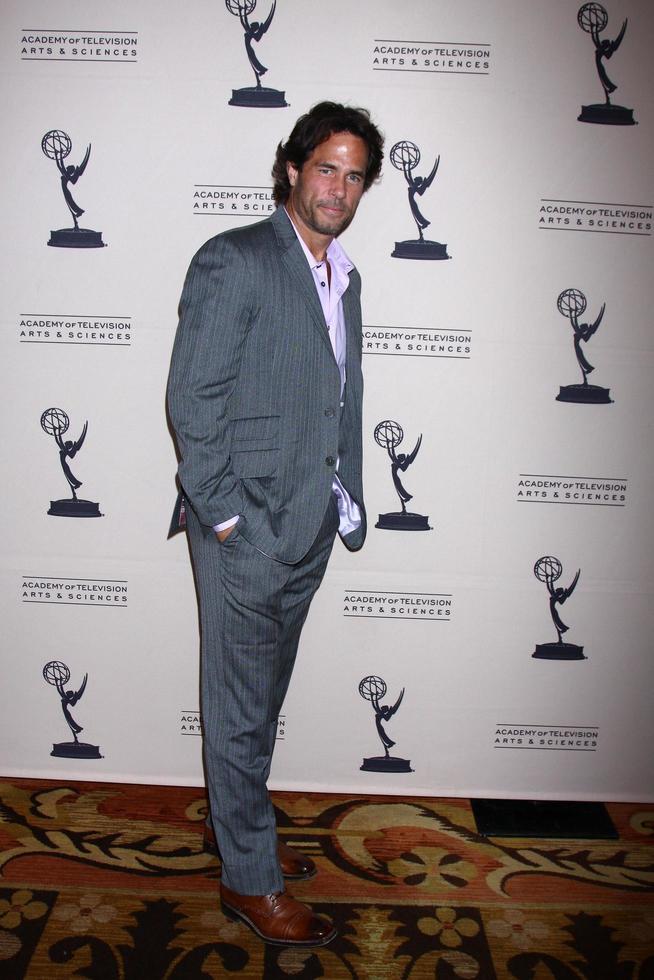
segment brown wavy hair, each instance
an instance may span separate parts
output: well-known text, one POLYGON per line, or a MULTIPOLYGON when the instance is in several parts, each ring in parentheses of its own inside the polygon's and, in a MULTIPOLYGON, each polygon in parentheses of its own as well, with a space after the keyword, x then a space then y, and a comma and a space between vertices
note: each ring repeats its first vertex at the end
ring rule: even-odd
POLYGON ((364 192, 379 178, 382 163, 384 138, 378 128, 372 123, 369 112, 365 109, 346 106, 342 104, 325 101, 317 104, 298 119, 287 141, 278 145, 272 171, 273 185, 273 197, 276 205, 284 204, 289 198, 291 187, 287 172, 287 163, 292 163, 299 171, 314 149, 335 133, 347 132, 362 139, 368 148, 368 159, 364 180, 364 192))

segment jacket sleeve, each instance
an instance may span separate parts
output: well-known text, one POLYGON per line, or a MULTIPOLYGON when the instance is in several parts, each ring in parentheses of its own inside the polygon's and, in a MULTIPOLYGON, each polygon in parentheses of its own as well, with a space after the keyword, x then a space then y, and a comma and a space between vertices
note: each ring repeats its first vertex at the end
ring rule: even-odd
POLYGON ((229 236, 221 235, 205 243, 191 262, 180 301, 180 317, 173 350, 168 386, 168 409, 176 437, 180 458, 178 473, 183 491, 202 523, 212 527, 242 512, 242 500, 239 482, 230 467, 230 435, 228 416, 228 404, 237 379, 243 347, 252 319, 252 279, 248 273, 246 257, 229 236))

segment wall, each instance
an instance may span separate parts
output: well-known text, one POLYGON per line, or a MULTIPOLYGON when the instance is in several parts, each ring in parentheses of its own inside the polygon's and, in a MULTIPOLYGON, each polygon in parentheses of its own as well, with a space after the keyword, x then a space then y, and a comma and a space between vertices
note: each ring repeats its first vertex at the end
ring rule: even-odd
MULTIPOLYGON (((280 724, 272 781, 276 787, 397 793, 651 800, 652 472, 652 95, 650 73, 654 12, 639 0, 608 0, 598 43, 616 40, 627 17, 622 43, 599 65, 617 87, 607 111, 592 35, 580 27, 574 2, 384 0, 278 1, 269 28, 253 48, 268 72, 262 82, 289 105, 267 108, 230 105, 234 90, 254 85, 239 20, 221 1, 61 3, 6 0, 1 43, 6 112, 2 181, 5 285, 1 298, 5 483, 1 577, 4 635, 2 770, 15 775, 201 783, 195 596, 184 535, 165 540, 174 498, 175 457, 164 414, 164 392, 179 293, 191 254, 210 236, 270 213, 270 167, 275 147, 309 105, 326 98, 367 106, 386 135, 387 149, 407 140, 419 150, 421 161, 404 173, 389 160, 342 241, 364 278, 365 471, 370 530, 365 550, 351 556, 339 543, 304 632, 298 666, 280 724), (404 438, 389 449, 415 455, 400 477, 420 530, 376 528, 400 508, 387 447, 374 440, 378 422, 396 421, 404 438), (90 233, 67 247, 71 226, 52 136, 42 151, 42 138, 57 129, 72 142, 62 165, 86 168, 67 187, 90 233), (384 723, 397 763, 361 771, 363 759, 383 755, 372 701, 360 695, 360 681, 372 675, 384 681, 380 705, 399 706, 384 723), (92 513, 73 503, 48 411, 54 406, 69 418, 70 454, 64 459, 92 513), (71 748, 61 692, 42 675, 52 661, 70 672, 66 709, 88 749, 71 748), (401 246, 417 236, 406 181, 428 176, 440 158, 432 183, 414 198, 433 246, 401 246), (556 615, 569 629, 558 643, 556 615), (597 368, 583 384, 585 363, 597 368)), ((267 18, 271 0, 260 0, 250 20, 267 18)))

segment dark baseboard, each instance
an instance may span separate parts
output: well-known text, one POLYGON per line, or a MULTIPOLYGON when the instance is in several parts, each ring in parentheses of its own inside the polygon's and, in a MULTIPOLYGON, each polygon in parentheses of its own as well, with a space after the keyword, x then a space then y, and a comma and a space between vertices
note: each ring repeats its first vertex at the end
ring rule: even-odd
POLYGON ((615 840, 619 836, 603 803, 592 802, 544 801, 522 800, 473 799, 471 803, 478 831, 481 835, 491 837, 528 837, 550 839, 564 838, 571 839, 600 839, 615 840))

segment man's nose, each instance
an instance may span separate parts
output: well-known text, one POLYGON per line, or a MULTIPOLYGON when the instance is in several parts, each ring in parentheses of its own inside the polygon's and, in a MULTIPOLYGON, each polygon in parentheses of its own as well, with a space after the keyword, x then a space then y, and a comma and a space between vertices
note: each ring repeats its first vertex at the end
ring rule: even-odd
POLYGON ((332 186, 332 191, 334 196, 340 199, 344 197, 346 193, 346 179, 345 174, 341 176, 336 176, 336 177, 332 186))

